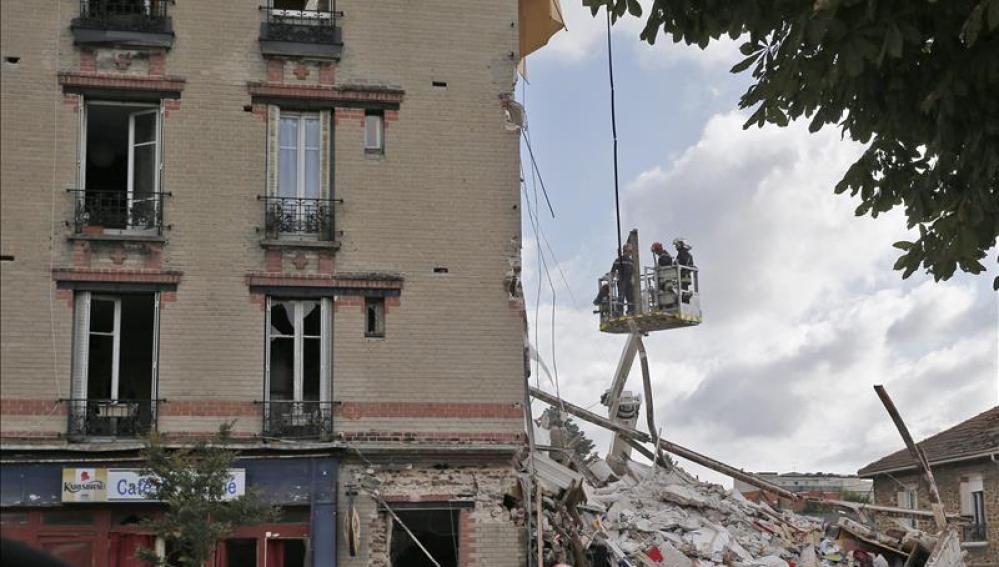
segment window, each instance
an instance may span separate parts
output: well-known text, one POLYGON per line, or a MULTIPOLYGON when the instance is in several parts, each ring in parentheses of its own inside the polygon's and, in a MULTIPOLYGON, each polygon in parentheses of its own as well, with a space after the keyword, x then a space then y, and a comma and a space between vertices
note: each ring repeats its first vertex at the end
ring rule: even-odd
POLYGON ((290 10, 301 11, 305 10, 312 11, 330 11, 330 0, 273 0, 272 5, 272 9, 277 10, 290 10))
POLYGON ((112 295, 78 291, 75 302, 74 369, 72 393, 71 434, 94 435, 138 435, 148 431, 152 424, 157 362, 158 293, 143 293, 112 295))
POLYGON ((225 540, 225 553, 226 559, 225 563, 226 567, 255 567, 257 564, 256 552, 257 548, 257 539, 229 539, 225 540))
POLYGON ((288 238, 331 239, 333 224, 332 201, 327 198, 328 176, 323 174, 326 157, 324 150, 324 139, 328 137, 328 113, 309 113, 287 112, 275 107, 276 157, 277 176, 272 181, 268 194, 265 225, 269 238, 288 238))
POLYGON ((384 153, 384 114, 380 111, 369 110, 365 112, 364 133, 364 146, 366 151, 370 153, 384 153))
POLYGON ((301 539, 267 539, 266 544, 267 550, 266 565, 272 566, 289 567, 304 567, 306 558, 306 548, 305 541, 301 539))
MULTIPOLYGON (((397 510, 396 514, 399 518, 437 561, 441 567, 459 567, 459 510, 451 509, 426 509, 424 510, 397 510)), ((414 543, 412 538, 393 518, 391 538, 390 563, 393 567, 429 567, 433 565, 422 550, 414 543)))
POLYGON ((971 521, 969 525, 964 526, 964 534, 963 541, 968 542, 975 542, 986 541, 987 537, 985 509, 984 486, 981 474, 974 474, 962 477, 959 488, 961 515, 968 517, 971 521))
POLYGON ((151 231, 160 229, 160 187, 161 153, 160 148, 161 128, 159 107, 141 104, 89 101, 85 105, 80 178, 84 184, 79 196, 77 219, 78 231, 84 226, 100 227, 104 232, 151 231))
POLYGON ((385 337, 385 299, 382 297, 365 297, 365 337, 385 337))
MULTIPOLYGON (((917 509, 917 488, 913 485, 907 485, 897 492, 897 503, 898 507, 908 509, 917 509)), ((902 522, 907 525, 914 528, 916 527, 916 521, 914 517, 900 519, 902 522)))
POLYGON ((329 433, 333 430, 330 398, 331 352, 331 302, 330 298, 299 300, 269 298, 267 329, 268 333, 265 422, 265 434, 276 436, 315 436, 329 433))

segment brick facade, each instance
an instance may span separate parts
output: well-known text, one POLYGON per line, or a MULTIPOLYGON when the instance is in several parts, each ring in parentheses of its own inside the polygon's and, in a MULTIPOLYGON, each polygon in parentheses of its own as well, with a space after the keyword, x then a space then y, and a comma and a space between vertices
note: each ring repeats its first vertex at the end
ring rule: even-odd
MULTIPOLYGON (((77 1, 36 2, 13 0, 0 5, 2 55, 20 57, 17 65, 0 62, 0 145, 3 149, 0 243, 14 260, 0 264, 0 451, 15 447, 21 456, 42 442, 48 451, 71 448, 63 399, 72 397, 75 290, 120 290, 143 286, 159 291, 157 396, 165 401, 158 405, 157 430, 177 440, 201 436, 234 419, 238 439, 263 444, 260 402, 264 396, 265 294, 307 288, 332 289, 331 386, 335 438, 323 447, 350 463, 353 442, 397 452, 403 461, 432 444, 444 466, 469 446, 507 456, 522 440, 523 307, 512 309, 505 279, 520 254, 518 133, 508 131, 499 101, 513 92, 518 11, 516 1, 482 2, 466 11, 442 0, 420 3, 340 0, 345 51, 339 60, 264 57, 257 42, 262 11, 237 0, 169 3, 175 40, 170 48, 77 47, 69 25, 80 9, 77 1), (86 135, 81 130, 89 101, 160 100, 164 231, 155 238, 122 239, 100 231, 73 232, 75 198, 65 190, 83 187, 79 162, 86 135), (275 116, 285 111, 322 113, 322 193, 343 201, 335 208, 336 247, 274 246, 263 241, 264 207, 258 197, 274 190, 277 158, 275 116), (385 152, 374 157, 364 149, 364 108, 377 108, 385 117, 385 152), (385 297, 385 338, 365 337, 364 294, 385 297), (434 80, 447 80, 447 92, 432 88, 434 80)), ((522 555, 511 550, 522 543, 511 519, 496 517, 496 502, 479 496, 463 520, 461 565, 517 565, 522 555)), ((494 460, 473 475, 510 479, 507 460, 494 460)), ((464 480, 437 480, 441 493, 458 494, 464 480)), ((413 475, 437 479, 430 468, 413 475)), ((345 565, 377 564, 342 558, 345 565)))
MULTIPOLYGON (((968 552, 968 566, 994 567, 999 565, 999 464, 987 459, 932 466, 932 470, 947 513, 957 513, 961 510, 959 488, 962 477, 974 474, 980 474, 983 481, 987 534, 987 542, 983 544, 965 544, 965 548, 968 552)), ((891 506, 898 506, 897 494, 902 486, 916 486, 918 507, 925 510, 930 510, 929 489, 921 475, 911 470, 874 476, 874 503, 891 506)), ((931 519, 919 519, 916 526, 931 533, 934 529, 931 519)), ((889 519, 882 517, 877 521, 886 527, 892 523, 889 519)))

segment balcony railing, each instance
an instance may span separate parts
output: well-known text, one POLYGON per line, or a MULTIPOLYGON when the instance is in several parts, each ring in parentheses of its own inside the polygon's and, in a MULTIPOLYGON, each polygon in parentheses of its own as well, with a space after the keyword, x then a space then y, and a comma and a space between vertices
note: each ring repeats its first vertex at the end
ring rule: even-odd
POLYGON ((964 542, 982 542, 987 541, 988 537, 987 533, 986 524, 982 523, 980 524, 971 524, 962 526, 962 536, 961 540, 964 542))
POLYGON ((77 234, 93 233, 102 234, 108 231, 116 231, 122 233, 162 234, 162 225, 163 198, 170 193, 145 193, 141 195, 130 194, 121 190, 71 189, 69 191, 75 197, 74 228, 77 234))
POLYGON ((262 196, 257 198, 264 202, 265 212, 264 230, 268 239, 305 239, 323 241, 331 241, 335 239, 334 214, 334 205, 343 201, 336 199, 320 199, 262 196))
POLYGON ((155 429, 157 402, 163 400, 85 399, 63 399, 64 403, 68 404, 68 421, 67 436, 71 438, 102 437, 140 437, 155 429))
POLYGON ((326 438, 331 436, 333 432, 333 402, 307 401, 276 401, 272 400, 263 402, 263 432, 265 436, 281 438, 326 438))
POLYGON ((167 33, 171 30, 167 9, 169 0, 80 0, 80 16, 73 21, 74 28, 83 28, 158 33, 167 33))
POLYGON ((341 56, 343 43, 341 28, 337 25, 342 13, 336 10, 335 0, 319 1, 319 9, 287 9, 274 7, 269 5, 259 7, 264 14, 264 19, 261 23, 259 40, 262 53, 267 56, 297 56, 336 60, 341 56))

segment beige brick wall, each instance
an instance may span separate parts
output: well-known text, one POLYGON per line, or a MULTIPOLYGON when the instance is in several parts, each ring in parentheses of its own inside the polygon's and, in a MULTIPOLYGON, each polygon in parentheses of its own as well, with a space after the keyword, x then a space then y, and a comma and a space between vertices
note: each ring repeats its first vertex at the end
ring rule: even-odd
POLYGON ((503 495, 511 493, 516 481, 510 467, 497 464, 482 466, 455 466, 447 468, 434 468, 418 464, 408 468, 397 466, 362 465, 356 464, 341 465, 339 470, 338 521, 338 550, 337 565, 345 567, 388 567, 388 532, 391 528, 391 521, 387 512, 380 510, 376 501, 362 486, 379 485, 377 489, 390 506, 397 502, 439 502, 448 501, 473 502, 472 507, 465 510, 457 532, 461 541, 460 564, 464 567, 517 567, 525 564, 522 512, 516 509, 510 510, 503 506, 503 495), (351 558, 343 538, 343 522, 348 519, 349 501, 347 493, 351 488, 359 492, 353 501, 361 521, 361 546, 356 556, 351 558))
MULTIPOLYGON (((987 545, 967 547, 969 565, 992 566, 999 565, 999 465, 988 460, 933 466, 933 474, 947 513, 960 513, 959 487, 962 477, 972 474, 982 474, 983 482, 988 540, 987 545)), ((874 477, 874 503, 892 506, 897 505, 897 493, 903 485, 917 485, 918 508, 930 510, 930 499, 928 486, 921 476, 912 471, 874 477)), ((921 520, 917 521, 917 528, 931 532, 935 530, 931 520, 921 520)), ((886 526, 891 522, 884 518, 879 518, 879 522, 886 526)))
MULTIPOLYGON (((361 309, 353 305, 335 311, 333 400, 345 402, 437 402, 513 404, 521 402, 521 312, 509 305, 503 282, 511 256, 519 254, 518 134, 506 131, 499 97, 512 91, 515 64, 517 2, 480 1, 458 8, 450 1, 341 0, 344 56, 335 69, 336 84, 394 85, 406 91, 397 120, 387 125, 385 158, 365 157, 360 123, 342 120, 335 128, 335 192, 344 202, 336 224, 344 231, 342 248, 335 256, 336 272, 395 271, 405 278, 400 304, 389 309, 385 340, 364 338, 361 309), (446 276, 431 273, 438 264, 450 268, 446 276), (432 88, 431 81, 447 81, 447 90, 432 88)), ((245 274, 265 270, 265 251, 259 244, 263 210, 256 198, 266 190, 266 121, 243 107, 251 103, 246 83, 266 79, 266 63, 256 42, 261 16, 256 4, 229 0, 170 4, 176 43, 166 56, 165 74, 186 79, 179 105, 164 118, 164 189, 173 193, 165 205, 165 223, 171 225, 163 251, 163 269, 184 272, 175 297, 164 303, 160 318, 159 396, 175 402, 210 400, 253 401, 263 397, 264 313, 245 285, 245 274)), ((16 65, 0 61, 3 164, 0 221, 3 254, 17 258, 0 266, 0 325, 2 329, 0 399, 51 400, 69 395, 73 300, 54 286, 50 268, 73 266, 73 248, 65 222, 71 218, 72 202, 64 189, 79 185, 77 165, 80 114, 57 85, 56 72, 80 70, 81 49, 74 47, 68 25, 80 6, 76 0, 9 0, 0 5, 2 55, 21 57, 16 65)), ((476 421, 461 417, 424 418, 412 424, 413 429, 517 433, 523 426, 516 417, 476 421)), ((61 433, 65 419, 48 415, 4 415, 3 432, 61 433)), ((218 421, 211 416, 162 418, 163 431, 203 431, 218 421)), ((408 422, 401 418, 352 421, 349 427, 396 430, 408 422)), ((92 245, 93 266, 116 268, 107 258, 118 245, 92 245)), ((143 250, 129 250, 126 265, 143 262, 143 250)), ((243 415, 239 429, 250 434, 259 426, 243 415)), ((306 271, 316 270, 314 254, 306 271)))

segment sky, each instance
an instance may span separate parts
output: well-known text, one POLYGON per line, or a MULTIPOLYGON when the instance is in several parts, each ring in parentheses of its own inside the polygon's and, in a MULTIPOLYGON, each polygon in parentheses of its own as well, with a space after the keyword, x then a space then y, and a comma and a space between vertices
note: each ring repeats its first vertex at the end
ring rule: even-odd
MULTIPOLYGON (((657 422, 664 438, 746 470, 853 473, 860 467, 904 446, 871 386, 884 383, 917 440, 999 405, 999 304, 990 284, 997 273, 995 248, 989 253, 987 275, 957 275, 945 283, 921 273, 904 280, 892 268, 898 252, 890 244, 907 237, 904 217, 897 211, 875 219, 853 216, 857 200, 831 190, 864 147, 828 128, 811 135, 804 123, 742 130, 747 115, 736 106, 751 77, 727 71, 740 60, 737 41, 724 40, 701 50, 661 38, 653 48, 638 38, 642 23, 632 17, 616 24, 613 34, 622 230, 639 229, 644 263, 651 263, 650 242, 687 238, 701 273, 702 326, 652 333, 647 339, 657 422)), ((524 278, 531 341, 557 381, 536 370, 531 383, 600 413, 599 396, 610 384, 626 336, 600 333, 592 305, 597 278, 609 269, 615 250, 614 192, 605 22, 603 14, 594 20, 577 0, 562 0, 567 28, 526 62, 528 80, 519 82, 516 95, 526 108, 527 134, 556 217, 550 215, 526 149, 523 154, 524 278)), ((611 437, 601 429, 581 423, 604 455, 611 437)), ((732 480, 689 463, 683 465, 702 478, 730 486, 732 480)), ((641 392, 641 376, 636 363, 626 388, 641 392)), ((535 402, 535 416, 546 406, 535 402)))

